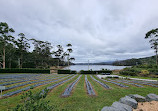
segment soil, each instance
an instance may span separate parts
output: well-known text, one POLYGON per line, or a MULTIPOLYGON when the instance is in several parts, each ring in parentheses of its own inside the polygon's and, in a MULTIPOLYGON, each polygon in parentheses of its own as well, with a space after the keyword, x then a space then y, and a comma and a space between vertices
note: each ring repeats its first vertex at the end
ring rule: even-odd
POLYGON ((137 109, 133 109, 133 111, 158 111, 158 101, 152 101, 150 102, 142 102, 138 103, 138 105, 137 109))

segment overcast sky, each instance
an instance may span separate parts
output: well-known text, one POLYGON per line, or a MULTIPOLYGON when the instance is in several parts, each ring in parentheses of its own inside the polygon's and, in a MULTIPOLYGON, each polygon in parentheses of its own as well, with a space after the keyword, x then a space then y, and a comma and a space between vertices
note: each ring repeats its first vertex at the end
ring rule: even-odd
POLYGON ((73 46, 74 53, 71 55, 76 58, 76 62, 87 62, 89 59, 91 63, 92 62, 110 61, 141 57, 152 56, 154 52, 150 47, 148 40, 144 40, 145 34, 150 30, 158 27, 158 0, 0 0, 0 22, 8 22, 9 26, 14 28, 17 34, 21 32, 25 34, 27 38, 33 38, 45 41, 51 42, 53 46, 60 44, 64 46, 70 42, 73 46))

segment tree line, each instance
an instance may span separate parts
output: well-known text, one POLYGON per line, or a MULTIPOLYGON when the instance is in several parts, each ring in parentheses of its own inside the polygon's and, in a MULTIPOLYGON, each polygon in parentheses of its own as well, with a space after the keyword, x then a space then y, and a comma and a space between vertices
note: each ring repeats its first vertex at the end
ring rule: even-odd
POLYGON ((24 33, 19 33, 16 38, 13 35, 14 32, 15 34, 15 30, 14 29, 9 27, 9 25, 5 22, 0 22, 0 68, 4 68, 2 69, 9 68, 48 68, 51 66, 64 66, 72 64, 71 61, 76 59, 72 57, 69 55, 73 52, 71 44, 67 44, 65 50, 64 47, 62 45, 58 45, 55 47, 53 47, 51 43, 47 41, 43 41, 32 38, 33 39, 28 39, 25 35, 24 33), (31 52, 30 49, 33 49, 31 52), (54 51, 51 50, 54 49, 54 51))

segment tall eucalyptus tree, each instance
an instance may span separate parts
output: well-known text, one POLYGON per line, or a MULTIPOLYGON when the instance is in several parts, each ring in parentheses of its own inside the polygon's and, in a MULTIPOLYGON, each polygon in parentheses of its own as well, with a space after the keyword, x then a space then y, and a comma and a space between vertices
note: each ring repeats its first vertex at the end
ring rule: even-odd
POLYGON ((151 48, 155 50, 156 58, 156 65, 158 65, 158 54, 157 56, 158 50, 158 28, 154 29, 153 29, 146 33, 145 39, 150 39, 149 42, 151 46, 151 48))
POLYGON ((74 52, 73 51, 71 47, 73 46, 70 44, 65 45, 69 48, 67 50, 67 54, 68 66, 69 66, 70 62, 69 64, 70 60, 70 53, 74 52))
POLYGON ((49 66, 49 61, 51 57, 52 51, 51 53, 51 49, 54 48, 50 45, 52 44, 46 41, 42 41, 34 39, 30 39, 34 42, 31 43, 34 45, 33 55, 34 53, 35 61, 34 59, 36 66, 36 67, 40 65, 41 63, 41 67, 45 67, 49 66))
POLYGON ((12 67, 12 62, 15 58, 16 56, 15 52, 16 54, 16 48, 14 44, 10 43, 6 45, 6 59, 7 57, 6 61, 6 65, 8 62, 8 66, 7 64, 8 68, 10 68, 12 67))
POLYGON ((0 22, 0 44, 2 48, 1 53, 2 55, 3 67, 5 70, 6 64, 5 66, 6 62, 6 57, 5 59, 6 53, 6 45, 11 42, 13 42, 14 38, 11 34, 15 32, 13 28, 10 28, 6 22, 0 22))
POLYGON ((15 41, 16 47, 17 45, 17 50, 19 57, 19 68, 23 68, 22 67, 24 61, 24 57, 23 59, 24 54, 28 52, 28 50, 30 47, 30 45, 28 41, 30 40, 26 38, 25 35, 26 34, 21 33, 17 35, 20 37, 15 41))
POLYGON ((64 59, 64 52, 63 54, 64 50, 63 47, 61 45, 57 45, 57 51, 54 51, 53 53, 56 58, 55 58, 57 61, 57 66, 60 66, 60 61, 64 59))
POLYGON ((71 62, 71 61, 75 61, 75 59, 76 58, 72 57, 68 60, 71 62))

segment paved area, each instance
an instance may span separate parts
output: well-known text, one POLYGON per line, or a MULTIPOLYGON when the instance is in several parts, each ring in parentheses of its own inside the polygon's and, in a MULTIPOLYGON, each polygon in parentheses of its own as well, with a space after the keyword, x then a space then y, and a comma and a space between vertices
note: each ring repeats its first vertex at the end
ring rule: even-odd
POLYGON ((121 76, 115 75, 97 75, 101 80, 101 78, 114 77, 118 77, 119 78, 121 76))

